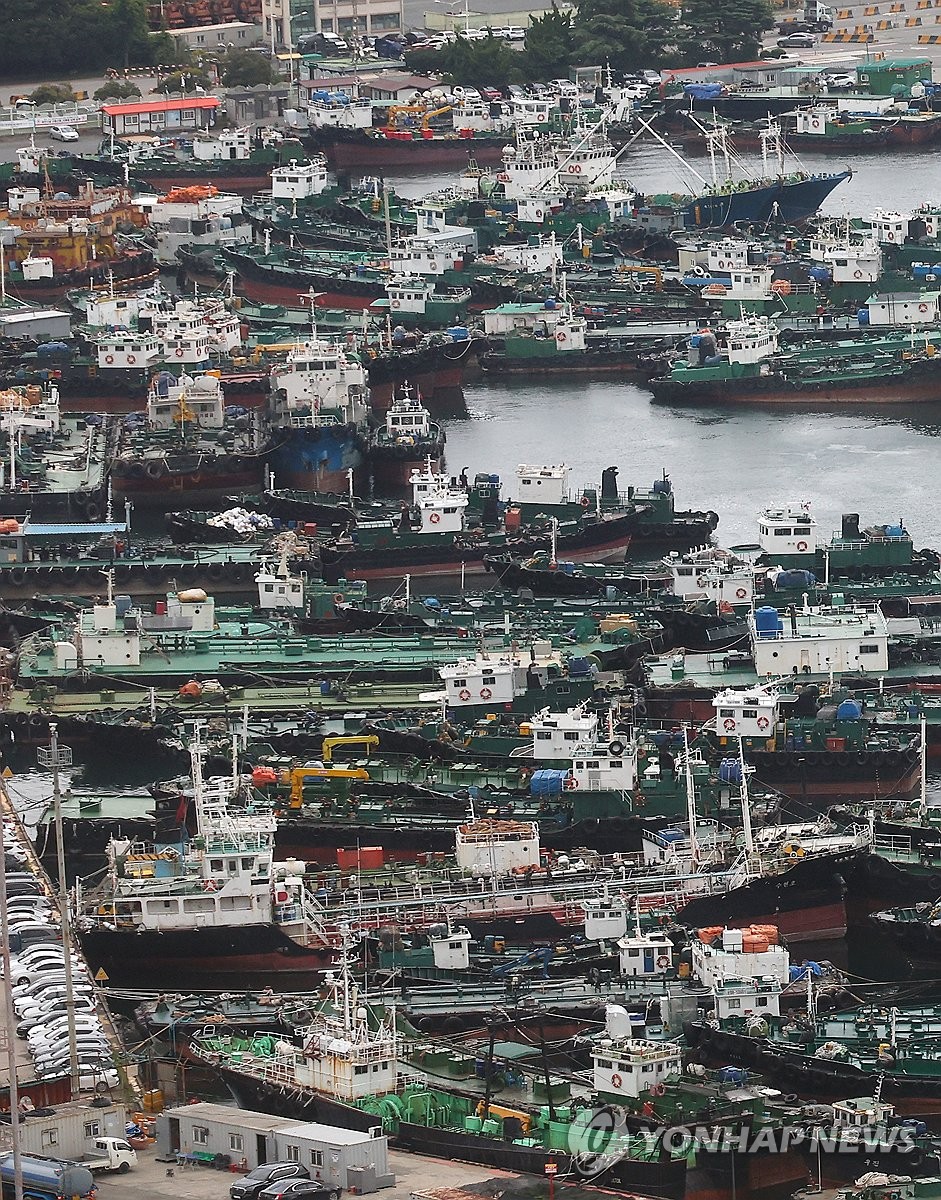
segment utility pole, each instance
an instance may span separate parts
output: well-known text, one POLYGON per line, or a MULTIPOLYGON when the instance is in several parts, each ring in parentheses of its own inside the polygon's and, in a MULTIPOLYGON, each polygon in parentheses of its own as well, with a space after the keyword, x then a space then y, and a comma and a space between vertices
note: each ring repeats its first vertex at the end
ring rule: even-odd
MULTIPOLYGON (((23 1181, 20 1118, 17 1073, 15 1027, 16 1021, 13 1004, 11 958, 10 954, 6 875, 6 843, 0 847, 0 957, 7 986, 3 988, 5 999, 4 1011, 5 1034, 8 1068, 11 1123, 11 1137, 14 1173, 14 1200, 23 1200, 23 1181)), ((9 798, 1 780, 4 803, 9 807, 9 798)))
POLYGON ((75 1098, 78 1093, 80 1084, 75 1016, 75 1000, 72 975, 72 958, 71 919, 66 872, 59 768, 72 766, 72 752, 67 746, 60 749, 57 737, 57 722, 49 722, 50 749, 40 748, 37 753, 40 764, 52 772, 54 815, 57 850, 58 898, 64 960, 69 1048, 71 1097, 75 1098))

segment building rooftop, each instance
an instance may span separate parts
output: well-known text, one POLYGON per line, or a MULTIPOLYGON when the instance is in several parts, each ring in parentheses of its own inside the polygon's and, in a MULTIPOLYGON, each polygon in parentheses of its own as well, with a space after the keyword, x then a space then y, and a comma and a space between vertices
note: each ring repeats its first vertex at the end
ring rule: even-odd
POLYGON ((110 104, 102 106, 101 111, 110 116, 118 116, 171 111, 190 108, 203 109, 214 109, 220 105, 220 100, 215 97, 197 97, 193 98, 182 98, 159 101, 122 104, 110 104))

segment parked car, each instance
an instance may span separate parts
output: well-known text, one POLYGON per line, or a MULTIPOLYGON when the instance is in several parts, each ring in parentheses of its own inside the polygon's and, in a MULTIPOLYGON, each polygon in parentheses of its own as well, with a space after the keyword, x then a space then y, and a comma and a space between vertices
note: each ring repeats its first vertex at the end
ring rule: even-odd
POLYGON ((258 1195, 258 1200, 339 1200, 341 1189, 329 1187, 316 1180, 289 1179, 270 1183, 263 1188, 258 1195))
POLYGON ((840 90, 852 90, 858 87, 858 82, 856 76, 850 73, 834 73, 821 76, 821 78, 826 84, 829 89, 840 90))
POLYGON ((815 36, 811 33, 804 32, 791 34, 785 37, 778 38, 776 43, 779 48, 813 48, 817 42, 815 36))
POLYGON ((52 139, 67 142, 71 142, 79 140, 79 135, 77 131, 74 127, 66 125, 56 125, 49 128, 49 135, 52 139))
POLYGON ((308 1171, 301 1163, 283 1161, 260 1165, 230 1186, 230 1200, 257 1200, 260 1193, 268 1184, 294 1179, 304 1179, 309 1181, 308 1171))

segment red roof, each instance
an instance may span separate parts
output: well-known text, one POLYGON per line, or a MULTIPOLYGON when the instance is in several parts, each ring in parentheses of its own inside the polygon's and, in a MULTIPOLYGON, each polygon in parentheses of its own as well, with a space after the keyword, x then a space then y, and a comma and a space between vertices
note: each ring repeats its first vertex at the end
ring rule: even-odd
POLYGON ((220 103, 219 99, 215 97, 202 97, 198 98, 171 100, 130 104, 116 104, 103 106, 101 110, 110 116, 163 112, 190 108, 205 109, 218 107, 220 103))

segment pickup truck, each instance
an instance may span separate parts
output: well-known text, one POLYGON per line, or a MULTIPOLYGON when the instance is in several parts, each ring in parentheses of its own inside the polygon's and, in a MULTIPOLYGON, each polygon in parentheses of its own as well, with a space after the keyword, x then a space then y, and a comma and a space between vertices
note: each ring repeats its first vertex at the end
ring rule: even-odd
POLYGON ((137 1164, 137 1153, 124 1138, 114 1137, 100 1137, 94 1139, 88 1152, 73 1160, 90 1171, 115 1171, 119 1173, 125 1173, 137 1164))

